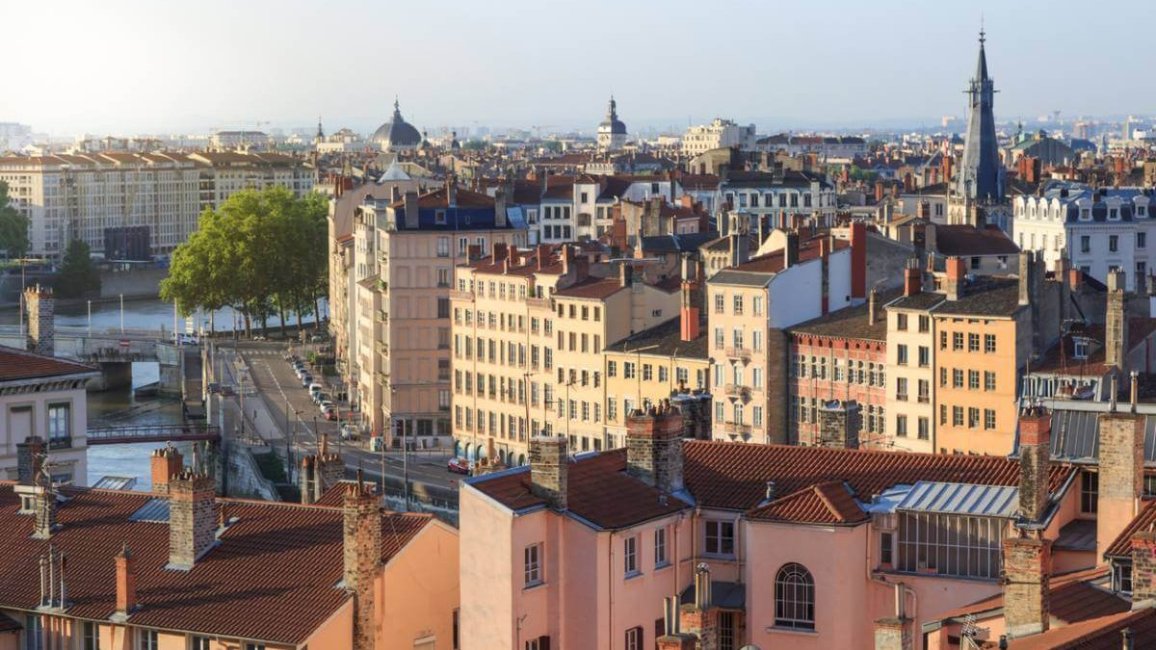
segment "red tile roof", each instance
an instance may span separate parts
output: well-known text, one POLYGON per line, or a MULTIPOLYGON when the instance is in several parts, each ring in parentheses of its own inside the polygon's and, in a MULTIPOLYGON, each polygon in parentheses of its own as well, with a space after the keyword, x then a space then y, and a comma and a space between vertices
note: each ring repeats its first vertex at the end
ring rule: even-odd
POLYGON ((583 298, 604 299, 620 291, 625 289, 617 278, 601 278, 589 277, 566 288, 557 290, 553 295, 557 298, 583 298))
MULTIPOLYGON (((1016 639, 1010 646, 1016 650, 1118 650, 1122 647, 1122 632, 1126 627, 1132 631, 1132 648, 1140 649, 1156 647, 1156 609, 1148 607, 1135 611, 1125 611, 1083 621, 1070 625, 1052 629, 1044 633, 1016 639)), ((998 644, 991 640, 984 647, 997 648, 998 644)))
POLYGON ((1144 506, 1137 515, 1109 546, 1104 553, 1105 557, 1120 558, 1131 558, 1131 538, 1138 532, 1149 529, 1156 524, 1156 499, 1147 499, 1144 506))
POLYGON ((96 368, 75 362, 25 351, 0 345, 0 381, 12 381, 30 379, 54 377, 79 374, 89 374, 97 372, 96 368))
MULTIPOLYGON (((1102 566, 1094 568, 1054 575, 1050 579, 1050 615, 1064 624, 1072 624, 1130 610, 1130 602, 1094 584, 1107 578, 1109 567, 1102 566)), ((999 592, 971 604, 934 615, 937 620, 961 618, 971 614, 1000 611, 1004 604, 1003 593, 999 592)))
MULTIPOLYGON (((788 494, 833 480, 845 481, 859 499, 868 499, 897 484, 913 484, 919 480, 998 485, 1016 485, 1019 479, 1019 464, 1004 457, 910 453, 895 451, 852 450, 828 448, 704 441, 686 441, 683 446, 685 454, 684 477, 688 488, 701 506, 745 511, 764 499, 767 481, 774 480, 779 493, 788 494)), ((1074 469, 1052 464, 1050 488, 1056 490, 1074 469)))
POLYGON ((808 487, 774 501, 749 513, 749 517, 754 520, 771 521, 782 521, 796 523, 836 525, 856 524, 866 520, 868 516, 858 505, 843 483, 835 480, 808 487))
MULTIPOLYGON (((153 497, 147 494, 93 490, 70 491, 71 500, 58 507, 60 529, 50 541, 31 538, 32 516, 17 514, 18 499, 10 482, 0 483, 0 600, 0 608, 34 610, 39 602, 38 559, 52 543, 67 559, 68 615, 79 618, 105 620, 115 609, 115 555, 126 543, 136 559, 139 608, 129 620, 134 625, 288 644, 300 643, 349 599, 348 592, 338 587, 343 571, 343 519, 341 509, 266 502, 217 500, 236 521, 220 534, 218 543, 189 572, 166 570, 169 551, 169 527, 163 523, 132 522, 127 518, 153 497)), ((387 513, 383 515, 383 560, 388 560, 432 520, 426 515, 387 513)))

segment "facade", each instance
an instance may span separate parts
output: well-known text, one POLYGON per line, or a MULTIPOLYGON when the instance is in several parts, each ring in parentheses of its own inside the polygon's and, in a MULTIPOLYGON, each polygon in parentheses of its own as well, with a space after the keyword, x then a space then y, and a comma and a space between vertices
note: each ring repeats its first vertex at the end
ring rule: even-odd
POLYGON ((785 133, 781 133, 769 137, 758 139, 756 149, 763 151, 782 151, 792 156, 811 154, 817 154, 822 158, 831 158, 852 159, 867 153, 867 144, 864 138, 857 136, 842 136, 792 135, 785 133))
POLYGON ((811 223, 814 227, 828 227, 834 224, 834 219, 838 205, 835 188, 823 175, 806 172, 787 171, 779 172, 737 172, 730 172, 718 187, 718 204, 724 205, 750 220, 750 232, 763 232, 773 228, 793 228, 805 222, 811 223))
POLYGON ((270 149, 274 140, 267 134, 260 131, 229 130, 227 131, 218 131, 211 136, 209 143, 212 150, 216 151, 253 150, 260 151, 270 149))
MULTIPOLYGON (((1077 516, 1077 468, 990 457, 917 454, 777 445, 742 445, 685 439, 682 414, 664 404, 630 419, 626 449, 570 456, 564 437, 532 438, 531 464, 466 480, 461 499, 462 626, 477 633, 464 636, 462 649, 512 647, 648 648, 696 648, 699 640, 721 650, 735 650, 748 644, 763 648, 923 648, 923 627, 935 614, 1001 593, 1002 569, 1016 566, 1003 558, 1003 542, 1013 540, 1021 502, 1040 505, 1028 513, 1045 539, 1054 541, 1077 516), (876 645, 876 639, 889 632, 898 637, 895 645, 876 645), (929 537, 928 526, 941 531, 971 531, 929 537)), ((1056 567, 1079 566, 1089 554, 1067 550, 1056 552, 1056 567)))
POLYGON ((0 481, 17 479, 19 456, 31 439, 46 451, 52 481, 82 486, 88 484, 86 454, 87 407, 85 387, 87 381, 100 374, 93 368, 74 362, 0 346, 0 481))
POLYGON ((923 273, 917 268, 908 267, 905 271, 903 295, 886 305, 887 334, 886 399, 884 430, 884 444, 898 450, 931 453, 936 450, 933 441, 935 407, 933 403, 935 382, 934 355, 935 336, 930 313, 946 298, 941 294, 923 292, 923 273))
POLYGON ((741 149, 752 149, 756 139, 756 130, 754 125, 741 126, 730 120, 720 118, 716 118, 709 124, 689 127, 683 136, 681 144, 684 155, 693 157, 714 149, 737 147, 741 149))
POLYGON ((1148 242, 1156 232, 1156 224, 1150 211, 1154 208, 1150 188, 1105 188, 1097 190, 1085 185, 1070 183, 1054 183, 1040 196, 1017 196, 1013 202, 1012 236, 1021 249, 1037 251, 1050 266, 1066 255, 1072 267, 1104 283, 1112 271, 1124 271, 1126 288, 1141 291, 1147 278, 1156 266, 1156 245, 1148 247, 1148 242))
POLYGON ((616 109, 616 101, 611 97, 606 118, 599 125, 597 131, 597 144, 600 151, 616 151, 621 149, 626 145, 627 133, 626 125, 618 117, 616 109))
POLYGON ((13 206, 29 219, 30 256, 58 258, 72 238, 83 239, 94 254, 115 257, 115 251, 106 250, 106 236, 142 227, 148 230, 148 249, 153 256, 170 253, 196 230, 201 211, 218 207, 230 195, 242 189, 281 185, 301 196, 313 189, 313 173, 302 160, 281 154, 236 152, 183 154, 169 153, 108 153, 0 158, 0 180, 8 183, 13 206))

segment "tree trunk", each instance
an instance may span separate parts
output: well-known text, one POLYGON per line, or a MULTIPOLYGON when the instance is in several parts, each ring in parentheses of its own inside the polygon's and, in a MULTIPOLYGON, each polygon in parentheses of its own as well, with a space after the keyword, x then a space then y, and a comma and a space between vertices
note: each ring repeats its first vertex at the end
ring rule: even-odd
POLYGON ((280 331, 282 339, 286 338, 286 326, 287 318, 284 303, 282 300, 278 300, 278 304, 280 320, 280 331))

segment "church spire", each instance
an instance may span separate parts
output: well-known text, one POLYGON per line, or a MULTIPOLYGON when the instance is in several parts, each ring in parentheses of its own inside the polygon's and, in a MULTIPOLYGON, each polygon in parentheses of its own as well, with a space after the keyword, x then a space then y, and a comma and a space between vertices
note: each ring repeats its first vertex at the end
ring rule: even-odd
POLYGON ((986 203, 998 203, 1004 200, 1004 171, 999 159, 993 110, 994 96, 994 84, 988 73, 985 50, 986 34, 982 26, 979 35, 979 50, 976 72, 967 89, 969 115, 964 149, 956 182, 956 193, 968 199, 986 203))

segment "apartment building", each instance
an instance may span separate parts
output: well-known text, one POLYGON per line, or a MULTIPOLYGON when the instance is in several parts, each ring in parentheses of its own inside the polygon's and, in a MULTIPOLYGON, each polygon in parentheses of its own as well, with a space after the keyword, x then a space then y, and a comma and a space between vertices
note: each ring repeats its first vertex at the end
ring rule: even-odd
POLYGON ((13 206, 29 219, 30 255, 58 259, 71 239, 85 240, 93 253, 111 258, 135 259, 170 253, 196 229, 198 217, 204 209, 217 207, 234 192, 247 188, 261 188, 277 185, 288 187, 300 196, 312 190, 314 173, 301 160, 281 154, 235 153, 139 153, 109 152, 95 154, 0 158, 0 180, 8 183, 13 206), (124 246, 126 240, 140 241, 139 245, 124 246))
POLYGON ((88 484, 86 454, 87 408, 85 384, 100 373, 95 368, 74 362, 7 347, 0 346, 0 480, 18 478, 19 459, 22 455, 33 453, 33 446, 48 454, 50 476, 54 482, 84 485, 88 484))
POLYGON ((875 448, 886 448, 886 407, 887 323, 883 305, 896 297, 898 292, 877 293, 872 290, 866 303, 836 311, 788 329, 790 362, 789 405, 785 424, 790 444, 875 448), (822 423, 831 409, 850 410, 850 426, 833 437, 824 435, 822 423), (846 433, 854 434, 849 440, 846 433))
MULTIPOLYGON (((784 369, 789 367, 785 329, 856 304, 866 298, 866 232, 861 223, 852 228, 849 241, 822 236, 801 241, 796 233, 785 235, 783 248, 714 273, 707 281, 709 354, 712 361, 710 391, 714 399, 712 427, 714 439, 766 443, 786 443, 791 437, 785 424, 788 411, 789 379, 784 369)), ((742 235, 732 235, 730 239, 742 241, 742 235)))
POLYGON ((681 141, 682 153, 690 158, 715 149, 735 147, 745 150, 753 148, 756 138, 756 128, 754 124, 742 126, 728 119, 715 118, 710 124, 690 126, 683 136, 681 141))
POLYGON ((378 310, 359 315, 359 319, 372 318, 372 339, 379 355, 377 376, 372 379, 372 388, 359 387, 362 405, 375 435, 384 435, 388 446, 401 446, 400 437, 405 435, 416 448, 450 445, 451 441, 451 293, 455 266, 467 260, 470 245, 485 249, 492 245, 525 246, 526 224, 508 220, 504 196, 493 197, 458 188, 450 181, 442 188, 422 194, 409 190, 400 201, 375 201, 362 207, 366 220, 373 219, 375 235, 373 265, 375 276, 363 281, 376 286, 378 310))
POLYGON ((934 360, 935 340, 931 312, 945 300, 944 294, 923 291, 923 273, 917 266, 909 265, 904 271, 903 295, 886 305, 887 339, 887 359, 885 372, 886 394, 884 433, 887 437, 882 443, 898 450, 930 453, 936 451, 933 441, 935 409, 933 402, 935 382, 934 360))
MULTIPOLYGON (((179 454, 170 449, 153 455, 153 493, 63 487, 43 480, 0 482, 0 576, 0 646, 15 648, 189 648, 213 650, 285 650, 302 647, 368 649, 449 647, 456 633, 458 556, 457 531, 427 515, 394 513, 381 510, 380 498, 362 483, 333 485, 321 504, 307 505, 216 498, 213 479, 185 470, 179 454)), ((43 476, 30 467, 20 475, 43 476)))
POLYGON ((729 172, 721 181, 718 188, 719 204, 726 205, 750 221, 750 232, 763 232, 763 228, 793 229, 807 222, 813 227, 832 227, 838 204, 835 187, 821 174, 799 171, 781 170, 776 172, 736 171, 729 172))
MULTIPOLYGON (((1049 428, 1035 412, 1024 415, 1025 451, 1019 459, 772 445, 746 445, 685 439, 682 413, 664 403, 629 420, 626 448, 571 456, 564 436, 533 437, 530 465, 467 479, 461 493, 461 613, 463 650, 504 647, 695 648, 701 641, 721 650, 734 650, 749 644, 764 648, 923 649, 926 625, 944 612, 1017 589, 1003 580, 1021 566, 1013 552, 1034 539, 1020 538, 1021 525, 1054 549, 1044 574, 1095 565, 1092 552, 1071 547, 1067 526, 1076 521, 1081 469, 1048 461, 1049 428)), ((1114 539, 1130 518, 1106 520, 1100 537, 1114 539)))

